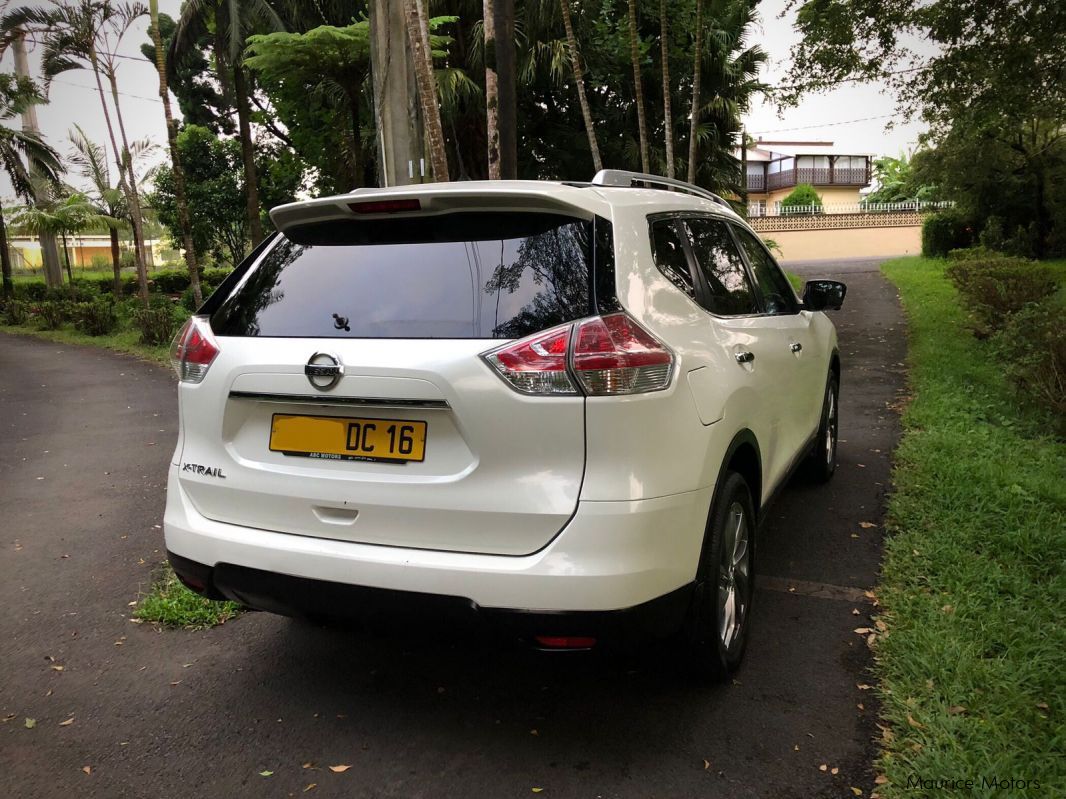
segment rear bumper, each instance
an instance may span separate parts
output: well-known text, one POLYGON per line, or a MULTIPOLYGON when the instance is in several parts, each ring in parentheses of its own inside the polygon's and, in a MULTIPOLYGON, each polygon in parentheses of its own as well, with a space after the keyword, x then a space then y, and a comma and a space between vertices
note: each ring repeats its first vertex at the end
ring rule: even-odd
POLYGON ((469 598, 374 588, 290 576, 227 564, 207 566, 168 552, 169 560, 180 579, 193 590, 216 599, 231 599, 256 609, 291 616, 359 621, 393 630, 421 631, 446 631, 449 636, 485 631, 535 643, 538 636, 592 638, 610 645, 623 645, 665 636, 681 627, 691 601, 692 583, 655 599, 627 608, 608 611, 566 611, 544 612, 481 607, 469 598))
MULTIPOLYGON (((462 599, 482 611, 502 610, 543 613, 620 611, 642 605, 689 585, 695 577, 712 488, 646 500, 614 502, 581 502, 569 524, 543 549, 530 555, 508 556, 380 546, 273 532, 208 520, 197 512, 183 492, 172 468, 170 477, 164 527, 167 550, 178 559, 212 569, 212 581, 225 583, 230 566, 281 577, 301 578, 318 583, 462 599)), ((303 584, 275 581, 282 601, 303 584)))

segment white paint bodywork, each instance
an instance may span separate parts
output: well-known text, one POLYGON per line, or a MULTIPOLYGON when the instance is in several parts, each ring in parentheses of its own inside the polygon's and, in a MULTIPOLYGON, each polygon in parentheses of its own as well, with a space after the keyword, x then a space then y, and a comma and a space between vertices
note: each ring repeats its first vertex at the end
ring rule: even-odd
POLYGON ((617 295, 625 310, 675 353, 674 379, 665 391, 622 397, 528 397, 511 390, 478 356, 501 341, 459 340, 219 338, 221 352, 202 383, 179 385, 181 430, 170 473, 165 525, 168 550, 206 565, 228 563, 319 580, 466 597, 484 607, 541 610, 612 610, 644 603, 693 581, 714 489, 726 452, 739 432, 751 431, 762 457, 761 501, 767 499, 817 431, 836 333, 825 314, 805 311, 789 316, 713 317, 673 286, 653 264, 647 216, 671 211, 737 217, 711 200, 660 190, 574 186, 540 182, 450 183, 370 191, 274 209, 277 224, 348 216, 347 203, 378 198, 419 197, 427 213, 452 213, 468 209, 543 209, 612 221, 617 295), (266 445, 272 412, 424 420, 429 424, 425 462, 405 465, 301 459, 270 452, 266 445), (447 403, 447 408, 351 408, 287 405, 229 397, 230 391, 312 395, 302 368, 317 350, 335 352, 346 366, 345 376, 330 395, 447 403), (223 468, 224 479, 180 470, 188 462, 223 468), (735 361, 741 349, 756 354, 751 365, 735 361))

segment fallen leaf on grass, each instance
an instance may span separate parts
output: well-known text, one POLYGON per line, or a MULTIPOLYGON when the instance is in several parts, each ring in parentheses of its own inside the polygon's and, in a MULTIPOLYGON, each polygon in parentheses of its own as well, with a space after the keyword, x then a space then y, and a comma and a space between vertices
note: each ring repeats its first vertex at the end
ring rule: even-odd
POLYGON ((874 632, 873 628, 865 627, 862 627, 854 629, 854 633, 861 635, 867 635, 874 632))
POLYGON ((869 690, 873 687, 867 684, 857 684, 856 687, 860 690, 869 690))
POLYGON ((86 766, 82 767, 81 771, 87 775, 90 775, 92 770, 90 766, 86 766))
POLYGON ((874 523, 865 521, 859 523, 859 526, 865 529, 874 528, 878 526, 874 523))
POLYGON ((884 775, 878 775, 874 781, 875 784, 879 785, 888 784, 888 778, 884 775))
POLYGON ((1041 710, 1048 711, 1050 710, 1048 703, 1042 702, 1036 704, 1036 707, 1041 710))
POLYGON ((949 715, 958 715, 963 714, 967 712, 967 708, 960 705, 950 706, 947 711, 949 715))
POLYGON ((915 728, 924 729, 924 725, 915 720, 909 713, 907 719, 908 724, 915 728))
POLYGON ((36 725, 36 719, 26 717, 25 720, 24 725, 26 729, 33 729, 36 725))
POLYGON ((855 796, 862 796, 864 792, 860 789, 856 787, 852 786, 850 789, 855 796))
POLYGON ((352 765, 336 765, 334 766, 329 766, 329 770, 334 773, 343 773, 350 769, 352 765))
POLYGON ((259 776, 264 777, 268 777, 273 776, 274 772, 269 770, 266 770, 259 772, 259 776))
POLYGON ((74 717, 71 717, 66 720, 59 723, 59 726, 68 726, 73 724, 74 722, 74 717))

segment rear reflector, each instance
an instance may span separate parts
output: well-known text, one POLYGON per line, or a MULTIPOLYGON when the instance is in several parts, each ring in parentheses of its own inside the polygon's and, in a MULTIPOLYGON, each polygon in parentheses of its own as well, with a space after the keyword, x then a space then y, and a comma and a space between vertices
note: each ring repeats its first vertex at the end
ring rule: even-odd
POLYGON ((193 316, 185 324, 174 338, 171 348, 171 363, 181 382, 198 383, 205 377, 210 366, 220 351, 213 335, 207 317, 193 316))
POLYGON ((593 317, 538 333, 486 353, 482 356, 510 386, 521 393, 533 395, 574 395, 580 392, 592 396, 613 396, 658 391, 668 387, 672 377, 674 358, 670 350, 625 313, 593 317))
POLYGON ((355 213, 362 214, 394 213, 416 211, 421 211, 420 201, 416 199, 398 199, 394 200, 369 201, 354 203, 349 203, 348 207, 355 213))
POLYGON ((585 650, 590 649, 595 646, 597 639, 593 637, 583 636, 535 636, 534 639, 539 646, 548 649, 558 649, 585 650))

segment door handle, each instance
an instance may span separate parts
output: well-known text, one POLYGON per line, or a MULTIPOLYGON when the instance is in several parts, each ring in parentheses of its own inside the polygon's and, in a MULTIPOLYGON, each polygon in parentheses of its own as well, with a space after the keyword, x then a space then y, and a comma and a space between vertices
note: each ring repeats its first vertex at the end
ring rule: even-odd
POLYGON ((793 342, 790 346, 790 348, 793 353, 797 353, 801 351, 803 347, 801 343, 797 342, 793 342))
POLYGON ((744 364, 753 362, 755 358, 754 352, 746 351, 740 351, 735 354, 736 361, 740 364, 744 364))

